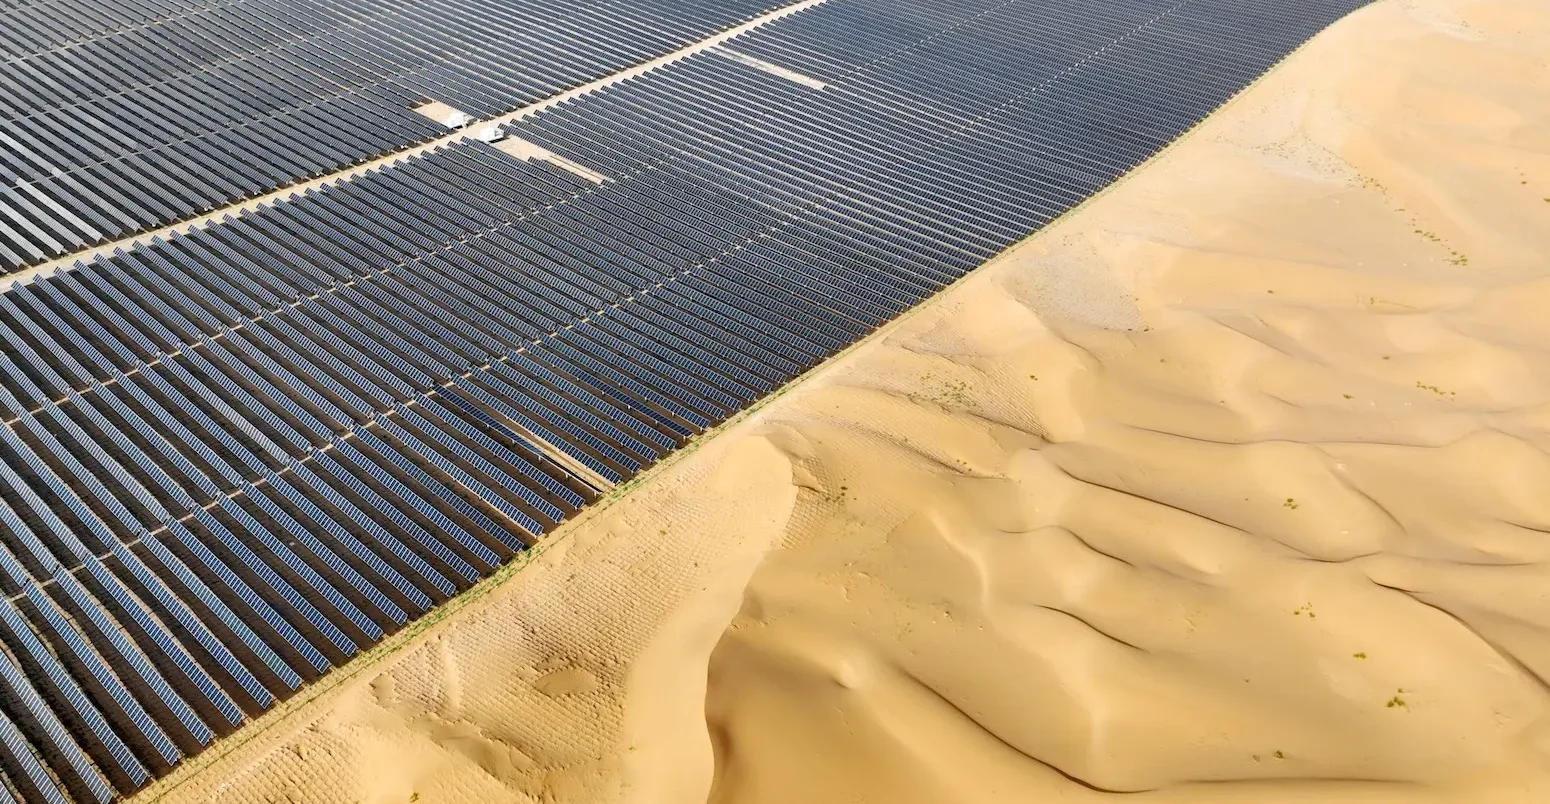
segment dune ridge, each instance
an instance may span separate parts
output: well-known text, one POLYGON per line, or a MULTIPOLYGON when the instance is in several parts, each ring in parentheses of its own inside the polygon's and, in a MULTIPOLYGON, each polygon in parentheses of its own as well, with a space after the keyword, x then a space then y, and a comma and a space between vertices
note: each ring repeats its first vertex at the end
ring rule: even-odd
POLYGON ((577 524, 494 592, 203 767, 176 774, 137 799, 176 802, 835 802, 1256 801, 1550 801, 1550 199, 1550 8, 1531 0, 1384 0, 1335 25, 1149 166, 577 524))

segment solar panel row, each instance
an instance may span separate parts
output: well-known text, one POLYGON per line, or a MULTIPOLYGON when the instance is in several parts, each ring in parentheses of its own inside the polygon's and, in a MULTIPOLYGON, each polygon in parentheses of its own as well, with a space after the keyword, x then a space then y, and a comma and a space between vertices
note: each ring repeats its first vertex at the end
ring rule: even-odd
POLYGON ((411 109, 432 98, 479 117, 497 115, 667 53, 764 12, 770 0, 611 3, 544 0, 359 1, 273 0, 128 5, 94 2, 41 2, 0 10, 0 227, 0 272, 176 221, 441 136, 447 130, 411 109))
POLYGON ((191 232, 56 272, 0 293, 0 729, 0 790, 29 800, 106 800, 142 784, 476 580, 611 487, 886 322, 1144 160, 1356 0, 1302 5, 1294 14, 1248 0, 1121 0, 1096 6, 1063 0, 829 0, 727 44, 761 61, 695 56, 524 119, 520 134, 611 178, 599 186, 544 161, 520 161, 486 144, 465 141, 191 232), (762 62, 821 80, 801 83, 757 66, 762 62))
POLYGON ((951 276, 989 256, 1079 202, 1162 147, 1319 28, 1319 22, 1353 6, 1346 0, 1332 0, 1288 16, 1282 4, 1249 0, 1139 0, 1085 6, 1060 1, 914 5, 909 13, 893 15, 886 0, 861 0, 820 5, 730 41, 726 46, 829 82, 822 92, 715 55, 700 55, 528 117, 514 127, 520 135, 619 180, 673 157, 715 181, 743 189, 763 204, 792 213, 815 204, 821 214, 859 232, 879 229, 923 255, 938 255, 951 276), (893 26, 868 22, 887 17, 893 26))

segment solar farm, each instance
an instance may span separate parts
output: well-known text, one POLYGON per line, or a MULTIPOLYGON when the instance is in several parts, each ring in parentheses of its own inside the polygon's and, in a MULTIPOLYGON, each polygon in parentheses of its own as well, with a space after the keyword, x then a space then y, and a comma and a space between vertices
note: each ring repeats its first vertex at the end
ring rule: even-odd
POLYGON ((1362 4, 1359 0, 821 0, 786 9, 745 0, 346 2, 335 0, 5 0, 0 6, 0 269, 14 274, 0 299, 0 587, 0 802, 106 802, 128 795, 487 575, 615 487, 939 291, 1146 161, 1328 24, 1362 4))

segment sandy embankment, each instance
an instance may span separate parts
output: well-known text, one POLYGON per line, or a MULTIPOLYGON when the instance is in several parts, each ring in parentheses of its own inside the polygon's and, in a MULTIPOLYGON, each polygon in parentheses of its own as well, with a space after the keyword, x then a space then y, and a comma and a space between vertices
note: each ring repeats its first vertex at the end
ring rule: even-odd
POLYGON ((926 802, 1088 801, 1131 790, 1143 801, 1550 801, 1550 212, 1550 7, 1542 2, 1389 1, 1341 22, 1154 165, 578 526, 504 586, 250 740, 167 792, 166 801, 926 802))

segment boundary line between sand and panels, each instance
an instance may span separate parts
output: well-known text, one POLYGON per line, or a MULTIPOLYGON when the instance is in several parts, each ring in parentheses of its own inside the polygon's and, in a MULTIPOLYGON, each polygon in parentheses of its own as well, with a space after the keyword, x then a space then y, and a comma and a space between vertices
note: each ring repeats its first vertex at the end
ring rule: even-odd
MULTIPOLYGON (((168 774, 125 800, 134 804, 149 804, 160 800, 222 760, 344 688, 368 670, 417 645, 454 616, 470 610, 491 593, 521 572, 525 567, 630 494, 640 491, 711 441, 747 423, 777 400, 838 368, 868 346, 890 337, 919 313, 942 304, 958 287, 985 275, 985 270, 1032 241, 1057 234, 1061 225, 1161 161, 1236 104, 1247 91, 1263 83, 1328 31, 1327 27, 1298 46, 1210 113, 1136 167, 1037 230, 1007 247, 918 304, 909 307, 882 326, 721 422, 691 439, 653 465, 603 495, 492 574, 418 618, 342 666, 336 668, 225 739, 185 761, 168 774)), ((1359 13, 1385 1, 1377 0, 1351 13, 1359 13)), ((782 15, 801 9, 794 5, 778 13, 782 15)), ((798 6, 807 7, 825 0, 812 0, 798 6)), ((399 154, 387 163, 412 154, 399 154)), ((537 111, 538 104, 523 112, 537 111)))

